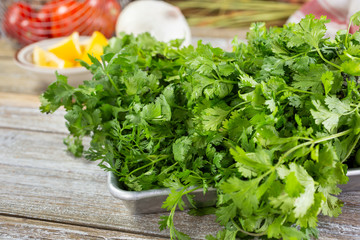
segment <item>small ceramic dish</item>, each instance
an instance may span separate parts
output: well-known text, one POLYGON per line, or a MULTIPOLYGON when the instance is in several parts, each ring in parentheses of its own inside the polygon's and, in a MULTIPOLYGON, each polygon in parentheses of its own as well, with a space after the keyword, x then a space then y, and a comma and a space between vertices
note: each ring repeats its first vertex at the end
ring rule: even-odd
MULTIPOLYGON (((17 51, 15 55, 15 61, 18 66, 23 69, 27 71, 32 73, 37 79, 47 81, 50 83, 56 80, 56 76, 55 73, 56 71, 60 74, 67 76, 69 84, 76 86, 80 84, 85 80, 89 80, 92 78, 92 74, 86 68, 82 67, 65 68, 61 69, 47 67, 43 67, 37 66, 33 63, 33 56, 32 56, 35 45, 45 50, 54 45, 55 45, 64 39, 64 37, 60 38, 55 38, 43 40, 26 46, 17 51)), ((87 36, 80 36, 80 43, 83 44, 91 38, 87 36)))

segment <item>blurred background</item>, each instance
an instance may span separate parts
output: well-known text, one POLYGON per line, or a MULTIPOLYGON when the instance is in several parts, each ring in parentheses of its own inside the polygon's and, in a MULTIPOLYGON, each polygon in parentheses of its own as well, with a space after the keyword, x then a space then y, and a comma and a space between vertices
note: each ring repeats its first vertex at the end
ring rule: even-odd
POLYGON ((114 34, 116 21, 121 11, 121 6, 125 6, 128 2, 127 0, 45 0, 2 0, 0 3, 0 11, 1 31, 2 36, 12 40, 20 46, 39 41, 44 39, 67 36, 76 31, 81 35, 90 35, 95 31, 99 31, 109 38, 114 34))
MULTIPOLYGON (((17 46, 23 46, 38 41, 49 38, 67 36, 76 30, 81 35, 90 35, 95 31, 101 31, 108 39, 115 34, 117 18, 131 1, 129 0, 0 0, 0 6, 1 36, 12 41, 17 46)), ((252 22, 262 21, 267 23, 267 26, 283 25, 290 16, 304 4, 308 0, 167 0, 166 2, 180 9, 191 29, 192 35, 202 37, 206 36, 213 37, 219 36, 232 38, 241 29, 247 29, 252 22)))

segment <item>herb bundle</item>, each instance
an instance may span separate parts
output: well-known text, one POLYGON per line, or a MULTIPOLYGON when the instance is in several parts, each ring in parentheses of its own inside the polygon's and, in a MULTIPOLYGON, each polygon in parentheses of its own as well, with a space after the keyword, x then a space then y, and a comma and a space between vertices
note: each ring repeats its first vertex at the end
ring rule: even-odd
MULTIPOLYGON (((115 173, 124 189, 136 191, 158 188, 171 188, 171 192, 162 206, 171 212, 160 220, 160 229, 170 228, 171 239, 190 239, 175 228, 173 218, 176 208, 184 209, 183 195, 196 207, 191 195, 192 190, 201 188, 206 192, 209 187, 217 188, 217 205, 202 212, 216 213, 218 222, 225 228, 216 235, 207 239, 232 239, 249 237, 295 239, 307 239, 316 235, 317 215, 339 216, 342 204, 336 197, 341 191, 337 185, 347 183, 346 173, 348 166, 355 166, 359 161, 356 156, 360 135, 360 96, 358 83, 360 72, 360 33, 349 34, 348 30, 339 31, 334 40, 325 38, 327 18, 316 19, 310 14, 299 23, 267 29, 263 23, 253 24, 247 36, 247 44, 234 39, 232 53, 199 42, 197 47, 180 47, 182 41, 178 40, 168 43, 158 42, 147 33, 136 37, 129 35, 111 39, 100 62, 90 55, 93 65, 81 64, 93 73, 93 79, 75 88, 69 85, 65 76, 58 75, 56 82, 52 83, 42 95, 41 112, 52 113, 62 106, 67 110, 65 117, 70 134, 64 141, 75 156, 83 156, 92 161, 99 161, 99 166, 115 173), (84 149, 82 143, 83 136, 91 136, 90 148, 84 149)), ((350 20, 355 24, 360 25, 360 14, 356 13, 350 20)), ((190 211, 201 215, 201 209, 190 211)))
POLYGON ((259 0, 212 0, 168 0, 166 1, 180 8, 182 12, 191 26, 215 28, 230 28, 249 27, 254 20, 259 21, 263 21, 272 26, 276 25, 279 26, 284 24, 288 18, 306 2, 306 0, 259 0))

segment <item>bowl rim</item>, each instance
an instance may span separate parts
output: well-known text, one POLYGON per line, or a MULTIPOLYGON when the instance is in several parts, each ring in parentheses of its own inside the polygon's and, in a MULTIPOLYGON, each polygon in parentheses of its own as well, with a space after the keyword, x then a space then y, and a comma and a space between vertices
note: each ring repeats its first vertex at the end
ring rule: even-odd
MULTIPOLYGON (((45 74, 54 74, 55 70, 60 74, 81 74, 88 71, 85 67, 80 67, 62 68, 42 67, 38 66, 33 63, 26 60, 26 56, 32 53, 35 46, 38 46, 45 49, 53 44, 55 44, 62 40, 68 37, 60 37, 56 38, 47 39, 32 43, 23 47, 16 51, 14 58, 15 63, 20 67, 30 71, 45 74)), ((80 36, 80 42, 84 42, 90 39, 90 36, 80 36)))
MULTIPOLYGON (((113 196, 119 199, 127 201, 137 201, 143 199, 157 197, 162 196, 166 196, 171 192, 171 188, 163 188, 153 189, 138 191, 131 191, 125 190, 119 187, 118 179, 117 177, 113 172, 109 171, 107 174, 107 185, 110 192, 113 196)), ((194 190, 193 193, 196 193, 203 192, 203 188, 201 188, 194 190)), ((208 192, 212 192, 216 191, 216 189, 212 187, 208 187, 208 192)))

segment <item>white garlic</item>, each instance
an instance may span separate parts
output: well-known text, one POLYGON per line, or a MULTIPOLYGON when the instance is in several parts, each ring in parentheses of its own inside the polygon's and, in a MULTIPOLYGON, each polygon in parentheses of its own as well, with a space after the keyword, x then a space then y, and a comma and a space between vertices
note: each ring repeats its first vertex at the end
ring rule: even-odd
POLYGON ((160 0, 143 0, 139 1, 135 1, 128 4, 122 11, 117 21, 116 30, 118 36, 120 32, 124 32, 128 34, 132 33, 136 35, 144 32, 148 32, 158 40, 161 41, 167 42, 174 39, 184 39, 183 45, 189 45, 191 42, 191 32, 188 24, 184 16, 181 12, 179 8, 160 0))

